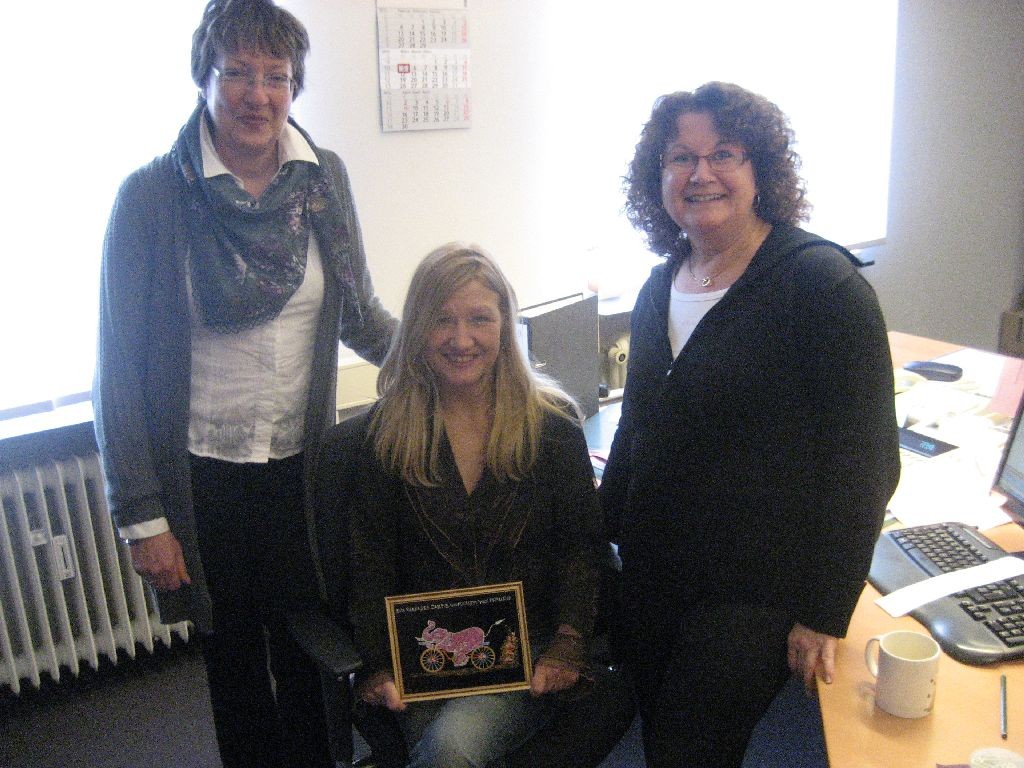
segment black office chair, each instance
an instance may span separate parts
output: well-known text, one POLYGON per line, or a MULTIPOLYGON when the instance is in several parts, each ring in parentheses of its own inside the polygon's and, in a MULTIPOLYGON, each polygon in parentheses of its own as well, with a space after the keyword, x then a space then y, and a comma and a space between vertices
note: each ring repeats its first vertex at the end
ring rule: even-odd
MULTIPOLYGON (((307 612, 288 617, 293 635, 320 670, 334 756, 344 764, 352 762, 354 754, 353 726, 371 748, 371 755, 355 763, 361 768, 402 768, 408 756, 396 721, 388 710, 355 703, 350 679, 362 663, 344 619, 347 614, 348 568, 346 521, 339 516, 318 518, 316 536, 331 614, 307 612)), ((612 556, 602 580, 602 615, 598 620, 596 651, 592 655, 595 683, 584 693, 555 700, 556 714, 548 724, 506 759, 507 768, 596 768, 622 738, 635 716, 636 706, 631 687, 613 661, 607 642, 610 616, 614 613, 616 573, 612 556)), ((350 498, 357 478, 358 457, 363 447, 365 420, 357 416, 332 429, 327 438, 334 461, 320 465, 315 486, 315 502, 318 509, 327 508, 318 501, 350 498)))

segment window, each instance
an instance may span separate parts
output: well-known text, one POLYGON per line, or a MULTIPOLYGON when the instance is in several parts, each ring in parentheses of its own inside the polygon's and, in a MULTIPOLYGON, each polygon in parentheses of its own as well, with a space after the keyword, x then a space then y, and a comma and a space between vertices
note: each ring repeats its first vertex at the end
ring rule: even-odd
POLYGON ((544 21, 548 61, 558 62, 545 76, 551 82, 545 114, 563 114, 559 132, 549 137, 551 178, 545 187, 556 191, 546 207, 577 221, 569 227, 591 253, 595 282, 616 285, 636 284, 650 270, 643 240, 620 214, 623 202, 620 182, 656 96, 679 90, 691 90, 710 80, 732 81, 775 102, 789 118, 795 133, 809 199, 814 206, 807 229, 849 246, 885 238, 886 226, 897 12, 896 0, 868 0, 862 3, 824 3, 817 0, 778 0, 774 2, 688 3, 659 0, 634 0, 612 12, 581 2, 551 3, 544 21), (573 178, 571 202, 564 200, 566 185, 555 178, 573 178))
POLYGON ((156 4, 134 0, 105 0, 99 3, 16 3, 6 37, 10 73, 19 73, 16 111, 6 119, 6 173, 10 186, 5 222, 0 319, 4 376, 0 386, 0 410, 90 389, 94 361, 99 262, 104 231, 117 188, 127 174, 172 146, 178 128, 196 102, 196 88, 190 78, 190 37, 206 3, 196 0, 156 4))

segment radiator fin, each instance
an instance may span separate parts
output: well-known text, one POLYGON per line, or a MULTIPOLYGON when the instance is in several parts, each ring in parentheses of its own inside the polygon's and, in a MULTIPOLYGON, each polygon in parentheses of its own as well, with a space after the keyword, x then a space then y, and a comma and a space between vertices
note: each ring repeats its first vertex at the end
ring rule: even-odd
POLYGON ((63 669, 77 676, 83 663, 96 670, 102 656, 116 664, 120 653, 134 659, 139 647, 152 654, 156 640, 169 647, 173 635, 188 641, 189 625, 185 622, 169 625, 161 624, 151 594, 131 566, 129 549, 117 538, 105 499, 99 455, 93 454, 56 461, 45 461, 34 467, 0 473, 0 576, 0 682, 19 694, 24 680, 40 688, 43 673, 58 682, 63 669))

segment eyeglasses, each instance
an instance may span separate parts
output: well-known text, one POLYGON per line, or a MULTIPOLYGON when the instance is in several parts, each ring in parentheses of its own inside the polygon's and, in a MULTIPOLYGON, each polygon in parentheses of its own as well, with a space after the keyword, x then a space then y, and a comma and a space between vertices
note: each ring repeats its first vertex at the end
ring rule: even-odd
POLYGON ((662 157, 662 169, 670 167, 675 170, 690 173, 695 171, 701 159, 705 160, 712 171, 719 172, 732 172, 739 168, 748 158, 745 152, 726 149, 720 149, 706 155, 698 155, 694 153, 682 151, 671 153, 662 157))
POLYGON ((256 88, 257 81, 261 83, 266 90, 280 93, 291 89, 293 78, 286 74, 271 74, 259 77, 242 69, 228 68, 222 71, 214 67, 213 71, 225 87, 240 89, 256 88))

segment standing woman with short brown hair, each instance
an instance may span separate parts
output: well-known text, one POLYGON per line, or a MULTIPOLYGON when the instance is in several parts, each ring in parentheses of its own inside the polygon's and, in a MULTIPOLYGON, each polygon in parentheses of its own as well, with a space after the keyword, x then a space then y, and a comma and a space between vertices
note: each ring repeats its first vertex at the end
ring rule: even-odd
POLYGON ((199 103, 169 152, 132 174, 121 186, 110 218, 103 253, 98 361, 94 398, 96 427, 112 514, 122 536, 129 541, 133 566, 156 592, 162 621, 193 621, 205 656, 220 753, 224 766, 331 766, 317 671, 286 631, 284 611, 317 605, 321 596, 310 542, 309 469, 324 432, 335 420, 338 338, 370 361, 381 362, 396 324, 373 293, 346 170, 336 154, 318 147, 289 116, 293 99, 302 90, 309 39, 299 20, 269 0, 211 0, 193 37, 192 76, 200 90, 199 103))

